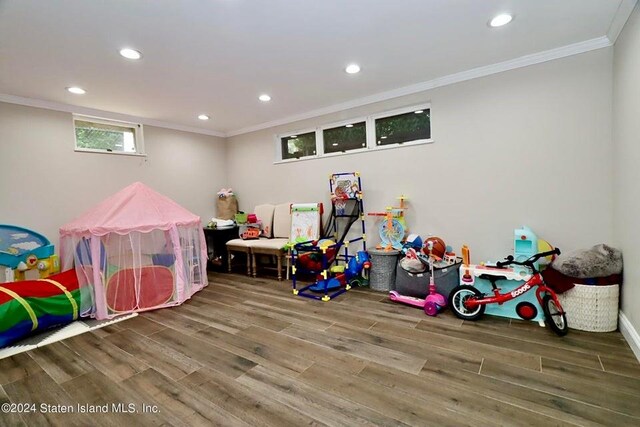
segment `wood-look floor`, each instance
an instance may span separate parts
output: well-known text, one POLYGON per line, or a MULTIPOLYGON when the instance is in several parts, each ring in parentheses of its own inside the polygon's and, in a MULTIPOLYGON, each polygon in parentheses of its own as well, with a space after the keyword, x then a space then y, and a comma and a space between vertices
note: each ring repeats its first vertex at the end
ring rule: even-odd
POLYGON ((619 332, 601 334, 572 331, 563 339, 532 323, 485 317, 477 322, 464 322, 447 313, 431 319, 418 309, 389 303, 383 294, 357 289, 326 303, 292 297, 289 283, 212 273, 209 287, 181 306, 142 314, 131 320, 0 361, 0 402, 59 405, 131 403, 157 406, 159 413, 56 414, 46 413, 0 414, 0 425, 107 425, 111 426, 148 425, 277 425, 386 425, 439 426, 488 425, 640 425, 640 365, 619 332))

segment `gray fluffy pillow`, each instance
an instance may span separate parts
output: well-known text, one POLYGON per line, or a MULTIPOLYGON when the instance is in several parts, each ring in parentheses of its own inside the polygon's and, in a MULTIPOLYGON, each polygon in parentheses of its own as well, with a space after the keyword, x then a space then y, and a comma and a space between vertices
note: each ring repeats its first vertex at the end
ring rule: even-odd
POLYGON ((550 265, 556 270, 567 276, 578 278, 591 278, 604 277, 621 273, 623 266, 622 252, 605 244, 598 244, 589 249, 578 250, 559 257, 550 265))

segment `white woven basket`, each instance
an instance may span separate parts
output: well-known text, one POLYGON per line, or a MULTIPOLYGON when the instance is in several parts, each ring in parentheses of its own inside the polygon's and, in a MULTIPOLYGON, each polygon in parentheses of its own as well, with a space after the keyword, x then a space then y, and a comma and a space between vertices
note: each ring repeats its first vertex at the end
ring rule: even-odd
POLYGON ((566 312, 568 327, 574 329, 595 332, 606 332, 615 331, 617 328, 619 301, 619 285, 598 286, 594 285, 586 285, 576 284, 574 288, 558 296, 561 303, 566 312))

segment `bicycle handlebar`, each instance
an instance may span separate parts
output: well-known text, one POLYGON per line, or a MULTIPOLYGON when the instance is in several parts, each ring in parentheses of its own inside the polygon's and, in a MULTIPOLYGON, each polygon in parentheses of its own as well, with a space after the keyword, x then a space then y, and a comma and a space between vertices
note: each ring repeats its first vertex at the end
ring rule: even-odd
POLYGON ((496 267, 501 268, 505 267, 512 264, 526 266, 533 268, 533 264, 539 259, 547 256, 554 255, 559 255, 562 253, 558 247, 553 250, 539 253, 532 256, 526 260, 522 262, 515 261, 513 256, 509 255, 506 259, 506 261, 501 261, 496 263, 496 267))

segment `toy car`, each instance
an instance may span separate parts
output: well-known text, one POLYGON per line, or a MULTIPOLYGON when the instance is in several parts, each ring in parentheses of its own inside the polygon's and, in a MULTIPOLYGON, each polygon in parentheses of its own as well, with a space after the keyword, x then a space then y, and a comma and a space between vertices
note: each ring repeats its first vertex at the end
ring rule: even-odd
POLYGON ((252 239, 258 239, 260 234, 260 229, 252 227, 249 228, 248 228, 241 234, 241 238, 245 240, 252 239))

